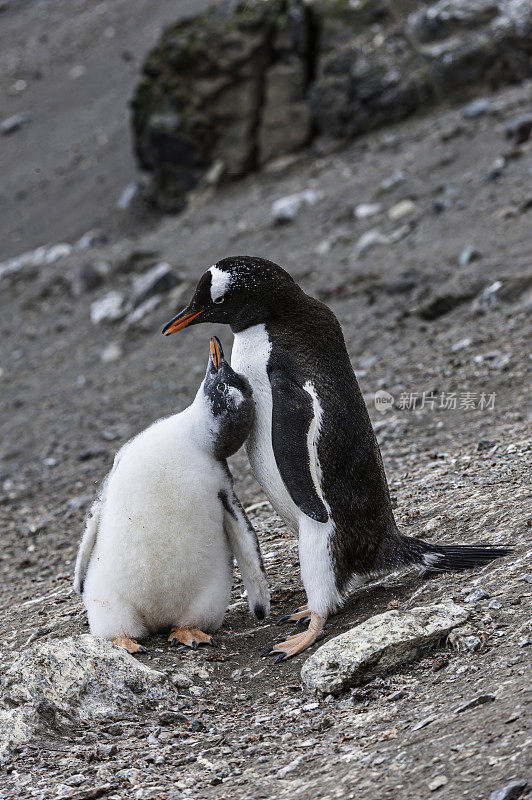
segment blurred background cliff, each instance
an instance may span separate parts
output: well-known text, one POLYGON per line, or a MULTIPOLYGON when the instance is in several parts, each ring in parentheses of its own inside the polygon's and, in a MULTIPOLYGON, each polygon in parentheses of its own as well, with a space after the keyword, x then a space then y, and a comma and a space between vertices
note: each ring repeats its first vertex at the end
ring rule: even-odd
POLYGON ((51 0, 3 0, 0 12, 0 61, 2 182, 0 196, 1 259, 38 245, 73 240, 91 228, 115 222, 117 202, 123 210, 142 194, 163 212, 183 209, 187 194, 202 179, 212 184, 260 169, 311 144, 315 152, 441 105, 455 105, 478 98, 465 115, 470 119, 496 113, 485 94, 531 78, 532 14, 528 0, 442 0, 433 4, 414 0, 317 0, 305 3, 294 0, 207 3, 183 0, 94 2, 51 0))

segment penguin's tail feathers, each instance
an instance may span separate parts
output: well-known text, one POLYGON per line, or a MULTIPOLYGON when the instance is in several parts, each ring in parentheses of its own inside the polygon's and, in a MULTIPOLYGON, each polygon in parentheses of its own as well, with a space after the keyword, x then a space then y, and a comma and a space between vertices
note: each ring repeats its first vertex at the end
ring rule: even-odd
POLYGON ((457 571, 468 569, 485 564, 495 559, 509 555, 513 552, 513 548, 508 546, 460 545, 440 545, 428 543, 421 540, 408 539, 409 544, 408 551, 412 563, 417 563, 425 567, 428 571, 437 572, 457 571))

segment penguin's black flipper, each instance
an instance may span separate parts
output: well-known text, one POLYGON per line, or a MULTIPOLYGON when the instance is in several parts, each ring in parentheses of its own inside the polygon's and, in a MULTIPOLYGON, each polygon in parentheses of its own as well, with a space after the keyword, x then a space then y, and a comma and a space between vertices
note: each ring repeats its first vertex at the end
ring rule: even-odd
POLYGON ((326 507, 317 492, 312 478, 308 440, 308 432, 314 416, 312 399, 304 389, 278 368, 269 371, 273 402, 272 423, 272 442, 275 460, 283 481, 292 499, 299 509, 312 519, 323 523, 328 521, 329 517, 326 507))

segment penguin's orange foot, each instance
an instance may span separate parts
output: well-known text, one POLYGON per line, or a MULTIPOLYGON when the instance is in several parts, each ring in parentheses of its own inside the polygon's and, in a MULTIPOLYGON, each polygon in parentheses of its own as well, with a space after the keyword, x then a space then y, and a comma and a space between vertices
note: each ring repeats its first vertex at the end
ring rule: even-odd
POLYGON ((126 650, 131 654, 138 653, 147 652, 146 648, 140 644, 135 640, 126 635, 122 635, 124 636, 119 636, 112 640, 114 644, 126 650))
POLYGON ((175 626, 171 630, 168 640, 172 645, 183 644, 197 651, 199 645, 206 644, 217 647, 218 643, 210 635, 205 633, 198 629, 192 629, 175 626))
POLYGON ((296 622, 296 627, 297 627, 304 622, 310 620, 311 616, 310 610, 306 604, 296 609, 296 611, 291 614, 284 615, 278 619, 277 623, 278 625, 289 622, 296 622))
POLYGON ((301 652, 309 647, 322 637, 325 624, 327 617, 319 615, 315 613, 310 613, 310 624, 307 631, 289 636, 284 639, 278 640, 264 651, 261 655, 277 655, 275 663, 285 660, 301 652))

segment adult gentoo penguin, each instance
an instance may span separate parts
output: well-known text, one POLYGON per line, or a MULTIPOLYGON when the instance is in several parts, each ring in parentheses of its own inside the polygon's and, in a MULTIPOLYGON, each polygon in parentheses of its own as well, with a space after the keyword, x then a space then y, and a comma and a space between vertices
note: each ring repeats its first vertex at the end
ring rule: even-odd
POLYGON ((237 451, 250 431, 255 411, 249 381, 234 372, 224 358, 220 342, 213 338, 207 372, 192 404, 182 412, 158 421, 122 447, 92 509, 78 554, 75 571, 75 590, 82 594, 92 634, 108 638, 133 653, 145 649, 136 641, 149 633, 171 628, 169 641, 190 646, 214 642, 206 631, 214 631, 221 626, 230 599, 234 553, 247 591, 249 607, 259 620, 269 613, 269 592, 256 535, 234 492, 226 458, 237 451))
POLYGON ((163 328, 166 335, 201 322, 228 323, 235 335, 232 357, 233 366, 251 382, 255 405, 255 420, 245 448, 254 473, 277 512, 298 535, 301 575, 309 603, 284 620, 311 619, 308 629, 268 648, 282 660, 310 646, 322 633, 327 616, 339 608, 348 591, 371 577, 414 564, 440 571, 467 568, 509 553, 509 548, 431 544, 401 535, 395 522, 379 448, 352 368, 339 322, 327 306, 306 294, 284 269, 269 261, 242 255, 221 260, 202 275, 189 305, 163 328))

